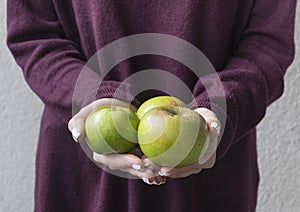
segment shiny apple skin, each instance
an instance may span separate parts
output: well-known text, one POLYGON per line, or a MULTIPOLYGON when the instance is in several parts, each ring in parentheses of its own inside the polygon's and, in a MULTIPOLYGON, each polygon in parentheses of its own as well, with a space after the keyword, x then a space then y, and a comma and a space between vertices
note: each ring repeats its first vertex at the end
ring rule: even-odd
POLYGON ((176 167, 182 167, 190 165, 198 161, 205 150, 208 140, 209 130, 205 120, 201 115, 187 108, 181 107, 167 106, 169 107, 161 107, 155 108, 147 112, 140 121, 138 132, 138 138, 140 147, 143 153, 155 163, 161 166, 176 167))
POLYGON ((137 131, 139 123, 139 120, 135 112, 127 108, 116 106, 103 106, 98 108, 93 112, 89 115, 85 123, 85 131, 87 143, 90 149, 97 153, 102 154, 119 153, 123 153, 128 152, 135 148, 137 144, 137 131))

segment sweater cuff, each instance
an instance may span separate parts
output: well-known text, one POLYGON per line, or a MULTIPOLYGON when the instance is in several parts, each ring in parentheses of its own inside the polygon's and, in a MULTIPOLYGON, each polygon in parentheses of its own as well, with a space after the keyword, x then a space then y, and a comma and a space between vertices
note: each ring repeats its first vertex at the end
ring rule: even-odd
POLYGON ((128 102, 132 104, 138 108, 141 103, 140 102, 132 93, 133 87, 131 84, 117 81, 103 81, 100 86, 98 90, 96 95, 96 99, 105 98, 113 98, 128 102))
POLYGON ((98 73, 95 72, 86 66, 82 70, 80 74, 77 79, 76 85, 74 89, 72 104, 73 106, 73 114, 77 113, 80 109, 91 103, 96 100, 102 98, 116 98, 120 100, 129 102, 137 107, 141 104, 136 97, 132 94, 132 85, 128 83, 111 80, 103 80, 98 73))

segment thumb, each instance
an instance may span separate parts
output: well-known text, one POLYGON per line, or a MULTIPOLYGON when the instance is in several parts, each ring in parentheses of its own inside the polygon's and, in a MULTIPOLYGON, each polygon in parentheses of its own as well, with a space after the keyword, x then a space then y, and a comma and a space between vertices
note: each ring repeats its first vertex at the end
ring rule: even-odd
POLYGON ((205 152, 201 157, 199 160, 199 164, 203 164, 209 160, 215 153, 217 148, 218 142, 218 138, 220 133, 221 125, 219 120, 214 112, 206 108, 198 108, 194 110, 194 111, 200 114, 205 120, 209 128, 209 134, 207 144, 207 148, 205 152))
POLYGON ((212 121, 209 121, 207 122, 210 130, 209 132, 208 141, 207 140, 208 144, 206 145, 208 145, 207 149, 203 156, 199 159, 199 164, 203 164, 209 160, 213 155, 216 151, 217 147, 219 133, 219 129, 218 129, 220 125, 216 120, 212 121))
POLYGON ((85 119, 83 117, 79 116, 75 116, 69 121, 68 126, 69 131, 72 133, 72 136, 75 142, 79 142, 82 141, 84 133, 84 127, 85 119))

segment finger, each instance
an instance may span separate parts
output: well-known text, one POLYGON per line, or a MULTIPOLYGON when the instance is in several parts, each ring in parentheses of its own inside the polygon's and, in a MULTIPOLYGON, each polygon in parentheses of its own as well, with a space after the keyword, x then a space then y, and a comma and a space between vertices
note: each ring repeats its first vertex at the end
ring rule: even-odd
POLYGON ((161 166, 158 166, 158 165, 154 163, 149 159, 144 156, 143 155, 142 159, 145 167, 153 170, 154 171, 158 172, 161 168, 161 166))
POLYGON ((210 129, 212 127, 216 129, 219 135, 220 132, 221 126, 221 125, 219 120, 216 114, 212 111, 206 108, 196 108, 194 111, 200 114, 205 120, 209 125, 210 129))
POLYGON ((177 171, 170 174, 169 174, 168 178, 176 179, 179 178, 184 178, 194 174, 199 174, 201 172, 202 168, 200 166, 196 169, 191 169, 183 171, 184 170, 177 171))
POLYGON ((162 167, 159 172, 159 175, 162 176, 173 178, 177 178, 179 176, 183 177, 198 173, 201 171, 202 168, 197 162, 189 166, 173 168, 169 167, 162 167))
POLYGON ((119 170, 123 169, 124 170, 131 168, 137 171, 143 171, 145 168, 141 159, 134 155, 130 154, 112 154, 106 155, 98 154, 94 152, 93 154, 93 158, 95 162, 100 163, 105 165, 111 169, 114 170, 118 169, 119 170))
POLYGON ((75 142, 78 142, 82 140, 83 139, 84 131, 84 127, 85 119, 80 116, 78 116, 71 119, 68 124, 68 127, 72 134, 72 136, 75 142))
POLYGON ((213 167, 215 165, 216 159, 216 153, 214 153, 208 161, 204 164, 203 165, 204 170, 205 169, 209 169, 213 167))
POLYGON ((218 129, 218 125, 219 126, 217 121, 215 120, 211 121, 208 121, 208 125, 210 129, 209 136, 208 146, 206 151, 203 156, 202 155, 199 161, 199 164, 203 164, 209 160, 216 151, 217 147, 219 133, 217 127, 218 129))
POLYGON ((166 177, 157 177, 153 178, 142 178, 142 179, 144 182, 145 183, 149 185, 161 185, 165 183, 166 181, 166 177))
MULTIPOLYGON (((143 181, 149 185, 158 185, 158 182, 157 184, 156 179, 154 175, 153 177, 149 178, 142 178, 143 181)), ((153 171, 152 173, 154 174, 153 171)))
POLYGON ((212 156, 215 152, 217 148, 218 138, 220 133, 221 125, 219 120, 214 112, 206 108, 198 108, 194 110, 196 112, 203 116, 208 125, 210 130, 208 144, 207 148, 204 154, 199 160, 199 164, 203 164, 212 157, 212 156))
POLYGON ((206 121, 209 119, 214 119, 218 120, 217 115, 212 111, 206 108, 202 107, 201 108, 197 108, 193 110, 198 113, 202 116, 203 116, 206 121))
MULTIPOLYGON (((109 98, 103 98, 95 101, 82 108, 77 114, 75 114, 69 122, 69 126, 72 125, 76 126, 78 118, 79 119, 83 119, 85 122, 85 120, 88 116, 88 115, 99 107, 102 106, 107 105, 107 106, 111 105, 111 99, 109 98)), ((69 130, 73 130, 71 129, 69 128, 69 130)))
POLYGON ((157 175, 156 174, 155 180, 156 184, 154 185, 161 185, 165 183, 166 181, 166 177, 161 176, 157 175))
POLYGON ((68 123, 68 128, 69 130, 72 134, 73 139, 77 142, 81 141, 83 138, 85 129, 84 128, 85 122, 87 117, 93 110, 91 106, 89 105, 80 110, 77 114, 76 113, 68 123))
POLYGON ((154 173, 154 177, 152 178, 143 179, 144 182, 150 185, 161 185, 165 183, 166 181, 166 177, 162 176, 159 175, 158 172, 159 171, 161 167, 152 162, 150 159, 146 158, 147 157, 143 155, 141 158, 144 164, 144 166, 145 168, 150 170, 154 173))
POLYGON ((152 170, 146 169, 139 171, 136 170, 132 168, 128 168, 126 169, 121 169, 119 170, 127 173, 128 173, 133 176, 137 177, 141 179, 150 179, 154 178, 154 172, 153 174, 152 170))

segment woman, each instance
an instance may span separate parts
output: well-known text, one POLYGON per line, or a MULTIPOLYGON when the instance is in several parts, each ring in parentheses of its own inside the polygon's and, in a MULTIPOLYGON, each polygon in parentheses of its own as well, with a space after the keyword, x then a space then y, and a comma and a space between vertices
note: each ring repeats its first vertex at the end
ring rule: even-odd
POLYGON ((134 0, 117 1, 109 0, 72 1, 44 0, 39 1, 27 0, 8 0, 8 45, 17 62, 22 68, 26 81, 42 100, 45 104, 37 153, 36 164, 35 211, 203 211, 255 211, 259 176, 258 176, 255 127, 264 116, 267 107, 283 93, 283 77, 294 56, 294 21, 296 2, 283 0, 211 1, 192 0, 186 1, 151 0, 146 2, 134 0), (203 115, 210 126, 212 139, 207 157, 202 162, 182 169, 178 168, 158 167, 149 160, 140 158, 132 154, 105 156, 94 154, 94 160, 108 167, 120 170, 144 179, 144 181, 117 177, 99 168, 85 155, 80 146, 72 142, 72 137, 68 130, 68 123, 75 139, 81 140, 84 133, 82 124, 92 104, 89 98, 75 102, 82 110, 72 118, 72 100, 78 77, 85 64, 95 53, 106 45, 120 38, 141 33, 160 33, 174 36, 187 41, 203 52, 216 69, 224 90, 227 107, 227 111, 209 102, 220 97, 216 94, 208 97, 208 93, 214 94, 214 79, 210 73, 204 73, 199 79, 179 63, 168 58, 157 56, 144 56, 125 61, 114 68, 98 88, 96 104, 127 104, 131 100, 138 107, 140 103, 160 93, 151 90, 135 97, 131 93, 130 84, 116 101, 113 94, 124 79, 140 70, 152 68, 165 70, 181 78, 192 92, 196 101, 196 111, 203 115), (214 146, 219 129, 221 119, 222 133, 218 147, 214 146), (165 184, 158 186, 148 186, 144 182, 148 183, 165 184), (152 172, 147 163, 155 167, 152 172), (226 116, 226 121, 221 118, 226 116))

